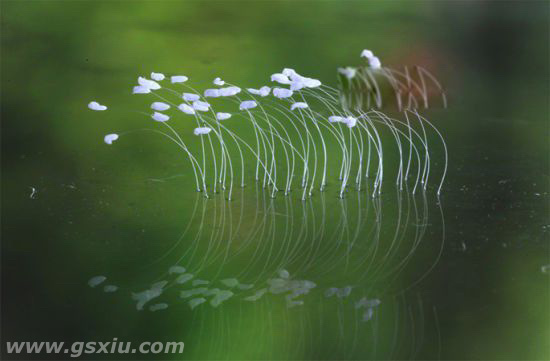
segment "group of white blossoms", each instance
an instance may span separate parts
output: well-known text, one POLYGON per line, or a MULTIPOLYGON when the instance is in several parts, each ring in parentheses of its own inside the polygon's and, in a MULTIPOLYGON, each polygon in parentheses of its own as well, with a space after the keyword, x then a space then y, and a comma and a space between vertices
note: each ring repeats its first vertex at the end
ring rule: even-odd
MULTIPOLYGON (((272 93, 274 97, 281 99, 292 97, 295 91, 305 88, 315 88, 322 85, 319 80, 301 76, 294 69, 286 68, 280 73, 271 74, 271 81, 284 85, 289 85, 289 88, 263 86, 259 89, 247 88, 247 92, 254 95, 265 97, 272 93)), ((207 112, 211 110, 210 103, 200 100, 202 95, 184 92, 181 97, 185 102, 178 105, 178 109, 185 114, 194 115, 198 112, 207 112)), ((138 77, 138 85, 134 86, 132 94, 148 94, 163 87, 158 83, 166 79, 165 74, 152 72, 149 79, 138 77)), ((212 83, 220 88, 206 89, 203 94, 203 98, 212 98, 233 96, 241 92, 241 88, 234 86, 223 87, 226 82, 217 76, 212 83)), ((171 108, 169 104, 162 102, 153 102, 150 107, 154 112, 150 115, 153 120, 160 122, 167 122, 171 116, 161 113, 171 108)), ((361 52, 361 56, 367 59, 370 68, 375 70, 381 68, 381 61, 369 50, 365 49, 361 52)), ((342 123, 351 128, 356 126, 357 119, 353 117, 331 116, 327 119, 332 123, 342 123)), ((252 109, 258 106, 255 100, 245 100, 240 103, 239 110, 245 110, 252 109)), ((93 100, 88 104, 88 108, 95 111, 104 111, 109 108, 93 100)), ((351 79, 355 76, 356 68, 339 68, 339 72, 351 79)), ((182 75, 170 76, 170 82, 174 84, 187 82, 189 77, 182 75)), ((197 136, 208 134, 212 129, 208 127, 196 127, 193 132, 197 136)), ((120 137, 114 133, 104 136, 104 142, 110 145, 120 137)), ((308 108, 308 104, 304 102, 295 102, 290 105, 291 110, 308 108)), ((215 118, 219 121, 229 119, 233 114, 224 112, 217 112, 215 118)))

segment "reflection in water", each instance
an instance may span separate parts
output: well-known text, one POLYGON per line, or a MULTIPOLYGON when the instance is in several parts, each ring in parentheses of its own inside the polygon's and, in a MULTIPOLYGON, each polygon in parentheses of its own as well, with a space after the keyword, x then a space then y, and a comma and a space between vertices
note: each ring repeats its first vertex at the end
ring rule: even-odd
MULTIPOLYGON (((203 345, 199 339, 188 341, 188 349, 197 350, 196 358, 231 358, 230 354, 222 352, 232 338, 253 332, 258 341, 256 353, 276 347, 285 347, 273 354, 284 358, 306 352, 313 357, 324 358, 330 355, 340 358, 369 355, 373 358, 390 355, 394 351, 401 357, 405 349, 413 356, 423 345, 427 314, 431 315, 431 333, 435 333, 434 310, 425 310, 420 296, 411 297, 408 291, 425 277, 436 264, 443 248, 444 237, 436 244, 423 242, 428 230, 444 231, 443 214, 438 201, 438 213, 431 217, 428 196, 425 192, 415 195, 405 191, 372 199, 363 192, 349 193, 345 200, 323 194, 305 201, 291 197, 272 199, 263 189, 256 189, 256 198, 252 201, 241 192, 239 201, 227 202, 222 195, 208 200, 198 194, 191 217, 176 241, 152 266, 164 269, 146 289, 122 287, 135 303, 137 310, 159 311, 175 307, 192 310, 194 322, 201 331, 212 330, 220 331, 219 348, 203 345), (338 336, 338 344, 326 341, 338 336), (243 324, 242 316, 254 325, 243 324), (282 341, 280 331, 287 335, 282 341)), ((106 280, 95 276, 89 282, 92 287, 106 280)), ((238 352, 240 340, 230 348, 238 352)))

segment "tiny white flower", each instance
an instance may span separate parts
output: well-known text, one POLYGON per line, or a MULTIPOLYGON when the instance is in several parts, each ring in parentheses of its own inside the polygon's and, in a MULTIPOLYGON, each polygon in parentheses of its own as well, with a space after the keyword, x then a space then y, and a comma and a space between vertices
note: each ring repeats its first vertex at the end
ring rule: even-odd
POLYGON ((220 78, 218 77, 214 79, 213 84, 215 85, 222 86, 226 83, 220 78))
POLYGON ((153 102, 151 105, 151 109, 158 111, 164 111, 169 109, 170 107, 171 106, 163 102, 153 102))
POLYGON ((225 120, 230 118, 231 116, 231 114, 229 113, 218 112, 216 115, 217 120, 225 120))
POLYGON ((164 113, 155 112, 152 116, 152 117, 155 121, 162 122, 168 121, 171 118, 167 115, 163 114, 164 113))
POLYGON ((256 95, 260 95, 260 90, 258 89, 251 88, 247 88, 247 91, 252 94, 256 95))
POLYGON ((182 98, 187 101, 192 102, 200 99, 200 95, 191 93, 183 93, 183 97, 182 98))
POLYGON ((187 114, 194 115, 195 113, 195 109, 189 105, 184 103, 181 104, 177 107, 183 112, 187 114))
POLYGON ((319 86, 322 84, 321 81, 317 80, 318 79, 308 78, 307 77, 302 80, 306 87, 310 88, 314 88, 319 86))
POLYGON ((110 145, 119 138, 118 134, 109 134, 104 137, 104 141, 105 143, 110 145))
POLYGON ((351 79, 355 77, 356 75, 356 69, 352 67, 347 67, 345 68, 338 68, 338 71, 339 73, 344 75, 347 79, 351 79))
POLYGON ((241 102, 239 109, 242 110, 255 108, 257 105, 258 104, 254 101, 252 100, 249 100, 241 102))
POLYGON ((142 77, 139 77, 138 80, 139 85, 146 87, 152 90, 157 90, 161 88, 161 86, 156 82, 152 80, 147 79, 142 77))
POLYGON ((369 59, 369 64, 370 68, 375 69, 380 69, 381 67, 381 63, 378 57, 373 57, 369 59))
POLYGON ((271 75, 271 81, 277 82, 281 84, 290 84, 291 82, 289 78, 285 75, 280 73, 276 73, 271 75))
POLYGON ((287 98, 292 96, 293 95, 293 91, 288 89, 282 88, 273 88, 273 95, 278 98, 282 99, 283 98, 287 98))
POLYGON ((260 93, 261 96, 263 97, 268 96, 271 90, 271 88, 267 86, 264 86, 259 89, 260 93))
POLYGON ((368 59, 372 58, 374 56, 373 52, 367 49, 365 49, 362 51, 360 56, 368 59))
POLYGON ((219 90, 219 95, 222 96, 232 96, 237 94, 242 90, 238 87, 234 86, 229 86, 231 87, 221 88, 219 90))
POLYGON ((165 75, 161 73, 157 73, 153 72, 151 74, 151 79, 155 80, 156 81, 161 81, 165 79, 165 75))
POLYGON ((300 109, 307 108, 308 108, 308 104, 304 102, 296 102, 291 105, 291 110, 295 110, 297 108, 302 108, 300 109))
POLYGON ((206 127, 199 127, 194 129, 194 135, 202 135, 207 134, 213 129, 206 127))
POLYGON ((218 89, 206 89, 204 92, 204 96, 207 97, 218 97, 220 96, 219 91, 218 89))
POLYGON ((293 80, 290 85, 290 90, 295 91, 297 91, 305 87, 306 86, 304 82, 303 81, 298 79, 299 80, 293 80))
POLYGON ((151 92, 151 89, 147 87, 139 85, 140 86, 134 86, 133 90, 133 94, 146 94, 151 92))
POLYGON ((330 116, 328 119, 330 123, 336 123, 340 122, 345 123, 346 121, 344 117, 338 116, 330 116))
POLYGON ((107 106, 102 105, 95 101, 93 101, 88 104, 88 108, 92 110, 99 111, 103 111, 107 109, 107 106))
POLYGON ((182 83, 187 81, 188 79, 188 77, 183 75, 179 75, 175 76, 171 76, 171 83, 182 83))
POLYGON ((357 120, 356 118, 349 116, 345 118, 345 122, 348 127, 348 128, 352 128, 356 126, 357 120))
POLYGON ((210 104, 209 103, 197 100, 193 102, 193 107, 195 110, 202 111, 208 111, 210 106, 210 104))

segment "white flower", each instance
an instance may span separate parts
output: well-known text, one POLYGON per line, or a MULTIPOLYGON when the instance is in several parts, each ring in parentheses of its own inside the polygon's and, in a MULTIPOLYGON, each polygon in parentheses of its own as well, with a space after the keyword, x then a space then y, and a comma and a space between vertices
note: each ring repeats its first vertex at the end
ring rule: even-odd
POLYGON ((286 76, 291 78, 297 74, 294 69, 288 68, 284 68, 282 72, 282 74, 286 76))
POLYGON ((345 122, 348 127, 348 128, 352 128, 356 126, 357 120, 356 118, 349 116, 346 119, 345 117, 345 122))
POLYGON ((302 79, 302 81, 305 85, 306 87, 310 88, 314 88, 319 86, 322 84, 321 81, 317 80, 318 79, 308 78, 306 77, 302 79))
POLYGON ((264 97, 268 95, 269 95, 270 91, 271 91, 270 87, 266 86, 264 86, 259 89, 248 88, 247 91, 252 94, 257 95, 264 97))
POLYGON ((187 81, 188 79, 188 77, 186 76, 181 75, 177 76, 171 76, 171 83, 182 83, 187 81))
POLYGON ((369 49, 364 49, 361 53, 361 55, 360 56, 368 59, 372 58, 374 56, 372 51, 368 50, 369 49))
POLYGON ((223 86, 225 83, 225 81, 221 80, 222 79, 218 77, 214 79, 213 83, 214 85, 223 86))
POLYGON ((206 89, 204 92, 204 96, 207 97, 219 97, 219 90, 217 89, 206 89))
POLYGON ((290 85, 290 90, 295 91, 297 91, 301 89, 306 86, 304 82, 300 79, 296 79, 298 80, 293 80, 290 85))
POLYGON ((330 116, 328 119, 330 123, 335 123, 340 122, 344 123, 346 122, 346 118, 339 116, 330 116))
POLYGON ((118 134, 109 134, 104 137, 104 141, 105 143, 110 145, 119 138, 118 134))
POLYGON ((194 129, 194 135, 200 135, 207 134, 213 129, 206 127, 199 127, 194 129))
POLYGON ((88 104, 88 108, 92 110, 99 111, 103 111, 107 109, 107 106, 102 105, 95 101, 93 101, 88 104))
POLYGON ((210 104, 209 103, 198 100, 193 102, 193 107, 195 110, 202 111, 208 111, 210 106, 210 104))
POLYGON ((229 113, 218 112, 216 115, 217 120, 225 120, 230 118, 231 116, 231 114, 229 113))
POLYGON ((308 104, 304 102, 296 102, 291 105, 291 110, 293 110, 297 108, 302 108, 300 109, 307 108, 308 108, 308 104))
POLYGON ((155 80, 156 81, 161 81, 165 79, 165 75, 161 73, 157 73, 153 72, 151 74, 151 79, 155 80))
POLYGON ((139 85, 146 87, 152 90, 157 90, 161 88, 161 86, 156 82, 152 80, 147 79, 142 77, 139 77, 138 80, 139 85))
POLYGON ((200 99, 200 96, 198 94, 188 93, 183 93, 183 99, 190 102, 195 101, 200 99))
POLYGON ((347 79, 351 79, 355 77, 356 73, 356 69, 352 67, 347 67, 345 68, 338 68, 338 71, 339 73, 344 75, 347 79))
POLYGON ((242 90, 238 87, 234 86, 229 86, 231 87, 221 88, 219 90, 219 95, 222 96, 232 96, 237 94, 242 90))
POLYGON ((192 107, 184 103, 181 104, 177 107, 183 112, 187 114, 194 115, 195 113, 195 109, 192 107))
POLYGON ((258 104, 254 101, 252 100, 249 100, 241 102, 239 109, 242 110, 255 108, 257 105, 258 104))
POLYGON ((290 84, 291 82, 289 78, 285 75, 280 73, 276 73, 271 75, 271 81, 277 82, 281 84, 290 84))
POLYGON ((282 88, 273 88, 273 95, 278 98, 285 98, 290 97, 293 95, 293 91, 288 89, 282 88))
POLYGON ((171 106, 163 102, 153 102, 151 105, 151 109, 158 111, 164 111, 169 109, 170 107, 171 106))
POLYGON ((378 57, 371 57, 373 58, 369 58, 369 64, 370 68, 375 69, 380 69, 381 67, 381 63, 378 57))
POLYGON ((171 118, 167 115, 163 114, 164 113, 155 112, 152 116, 152 117, 155 121, 162 122, 168 121, 171 118))
POLYGON ((140 86, 134 86, 133 90, 133 94, 146 94, 151 92, 150 88, 144 86, 138 85, 140 86))

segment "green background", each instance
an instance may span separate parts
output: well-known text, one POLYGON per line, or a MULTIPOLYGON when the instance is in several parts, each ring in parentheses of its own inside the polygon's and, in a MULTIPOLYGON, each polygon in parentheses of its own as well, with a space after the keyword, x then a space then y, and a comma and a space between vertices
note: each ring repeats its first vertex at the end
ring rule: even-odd
MULTIPOLYGON (((549 277, 540 267, 549 264, 548 172, 548 2, 374 1, 1 1, 2 232, 2 350, 4 359, 58 359, 60 355, 5 355, 5 341, 109 341, 114 337, 126 341, 186 341, 183 355, 139 355, 144 359, 304 359, 406 359, 549 359, 549 277), (142 98, 129 96, 137 77, 154 71, 188 75, 195 86, 205 88, 216 75, 244 87, 265 85, 269 75, 287 66, 336 87, 336 68, 360 64, 359 53, 364 48, 373 49, 386 65, 420 64, 436 74, 447 90, 449 109, 435 108, 425 112, 445 136, 449 146, 450 168, 441 202, 446 228, 442 254, 435 268, 413 290, 405 289, 434 259, 442 243, 442 225, 433 188, 427 198, 431 224, 409 270, 400 274, 387 294, 381 291, 380 326, 381 349, 372 353, 371 340, 347 338, 355 324, 342 323, 336 305, 320 306, 313 300, 296 312, 275 301, 251 305, 237 301, 193 312, 182 302, 162 312, 137 312, 129 294, 159 279, 192 239, 187 236, 180 245, 175 243, 190 220, 195 204, 213 213, 224 201, 211 199, 206 206, 193 190, 191 168, 174 147, 159 138, 140 132, 109 148, 101 141, 106 133, 153 127, 150 120, 133 112, 147 107, 142 98), (121 285, 121 291, 110 296, 86 287, 88 278, 103 273, 121 285), (324 337, 317 336, 317 328, 301 328, 303 317, 324 318, 324 337), (86 110, 90 99, 110 105, 110 112, 98 113, 86 110), (417 323, 425 318, 425 333, 407 325, 417 323), (182 176, 166 182, 150 182, 150 178, 182 176), (419 352, 409 350, 409 343, 423 344, 419 352), (391 346, 389 334, 403 347, 391 346), (31 186, 39 191, 30 199, 31 186)), ((234 202, 235 212, 246 209, 245 229, 252 228, 257 196, 251 180, 240 201, 234 202)), ((388 180, 382 213, 387 221, 396 218, 395 193, 388 180)), ((330 280, 342 285, 356 283, 355 275, 336 265, 330 280)), ((327 193, 327 229, 337 229, 330 220, 340 201, 327 193)), ((227 269, 227 277, 250 264, 252 255, 244 254, 227 269)), ((89 359, 136 359, 131 355, 84 355, 89 359)), ((386 225, 379 241, 391 242, 392 224, 386 225)), ((294 196, 289 207, 299 215, 304 205, 294 196)), ((367 284, 375 293, 386 280, 373 278, 367 284)), ((348 218, 359 215, 350 198, 348 218)), ((318 195, 311 206, 321 209, 318 195)), ((354 316, 342 308, 343 318, 354 316)))

